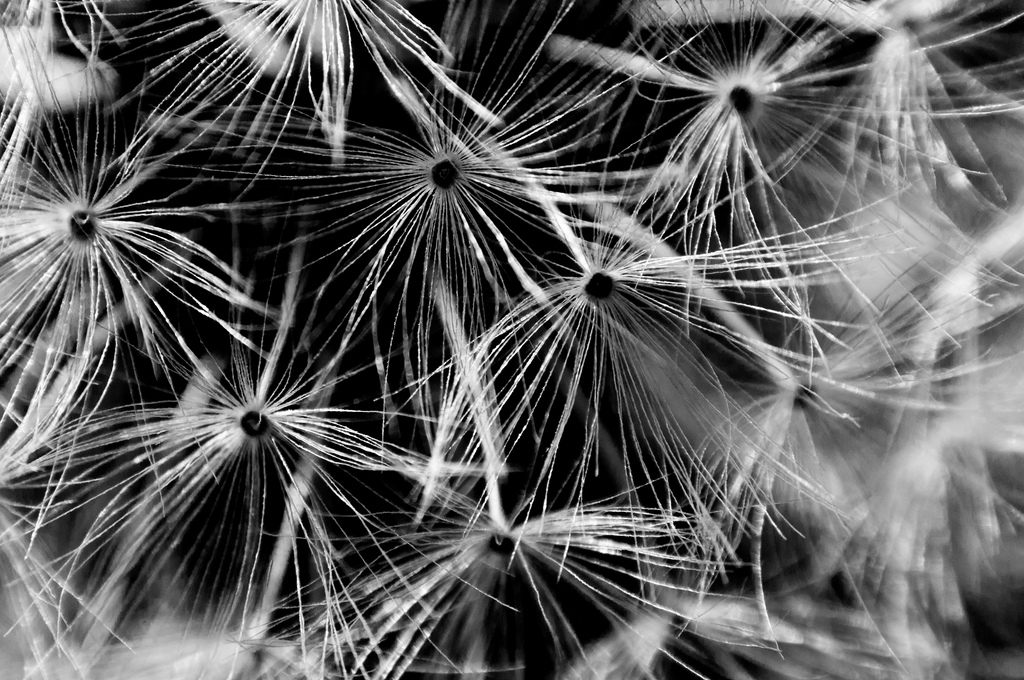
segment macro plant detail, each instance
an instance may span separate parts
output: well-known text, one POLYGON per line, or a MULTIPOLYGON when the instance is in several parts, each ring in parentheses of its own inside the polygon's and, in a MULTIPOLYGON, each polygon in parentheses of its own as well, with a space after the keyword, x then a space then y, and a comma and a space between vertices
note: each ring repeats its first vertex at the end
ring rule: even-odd
POLYGON ((599 680, 1020 677, 1024 656, 1022 545, 1024 169, 1024 11, 1008 0, 544 0, 10 0, 0 7, 0 576, 0 679, 373 680, 468 678, 599 680))

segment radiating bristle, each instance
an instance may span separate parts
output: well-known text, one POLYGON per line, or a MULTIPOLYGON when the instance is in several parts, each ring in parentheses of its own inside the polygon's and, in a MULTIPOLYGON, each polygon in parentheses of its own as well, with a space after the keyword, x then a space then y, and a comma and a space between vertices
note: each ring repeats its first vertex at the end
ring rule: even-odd
POLYGON ((1020 623, 1024 513, 1024 58, 1024 10, 1012 0, 536 0, 0 0, 0 678, 32 680, 449 680, 600 680, 1016 677, 1024 641, 1020 623))

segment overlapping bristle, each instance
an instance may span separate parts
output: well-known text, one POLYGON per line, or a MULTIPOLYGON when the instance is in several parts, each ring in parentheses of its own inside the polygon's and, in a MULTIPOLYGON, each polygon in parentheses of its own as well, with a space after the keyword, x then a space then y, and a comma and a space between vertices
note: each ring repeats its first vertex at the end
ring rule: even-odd
POLYGON ((204 680, 499 679, 1012 678, 1024 648, 1020 619, 1023 464, 1024 104, 1024 12, 1011 1, 469 0, 17 0, 0 8, 0 578, 0 677, 204 680))

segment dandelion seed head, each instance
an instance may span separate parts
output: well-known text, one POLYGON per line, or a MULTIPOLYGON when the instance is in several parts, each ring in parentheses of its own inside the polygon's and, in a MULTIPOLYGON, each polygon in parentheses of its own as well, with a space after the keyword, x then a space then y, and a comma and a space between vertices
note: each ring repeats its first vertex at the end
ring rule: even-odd
POLYGON ((47 22, 0 30, 0 84, 0 273, 0 455, 0 567, 6 582, 0 621, 31 643, 13 664, 80 676, 57 655, 84 659, 87 676, 161 675, 372 678, 543 677, 578 680, 696 675, 737 679, 759 670, 780 677, 925 677, 945 649, 981 652, 965 632, 1013 589, 984 589, 1018 551, 1000 543, 1024 522, 995 454, 1016 460, 1022 450, 1020 345, 1021 236, 983 231, 1022 194, 1012 140, 1024 123, 1019 44, 1023 12, 1004 0, 971 4, 946 0, 762 0, 515 3, 348 0, 106 0, 89 4, 12 0, 47 22))
POLYGON ((432 166, 430 173, 432 181, 437 188, 446 190, 451 188, 460 177, 460 172, 457 166, 449 159, 443 159, 432 166))
POLYGON ((611 296, 615 289, 615 280, 605 272, 599 271, 592 274, 584 286, 584 290, 591 298, 598 299, 606 299, 611 296))

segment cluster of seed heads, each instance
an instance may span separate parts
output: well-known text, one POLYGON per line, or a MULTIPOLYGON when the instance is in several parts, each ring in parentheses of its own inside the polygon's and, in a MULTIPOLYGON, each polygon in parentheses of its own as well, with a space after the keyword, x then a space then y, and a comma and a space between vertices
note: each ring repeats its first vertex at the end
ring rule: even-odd
POLYGON ((591 680, 1022 677, 1024 416, 1024 9, 1008 0, 10 0, 0 0, 0 578, 0 680, 400 680, 437 678, 591 680))

